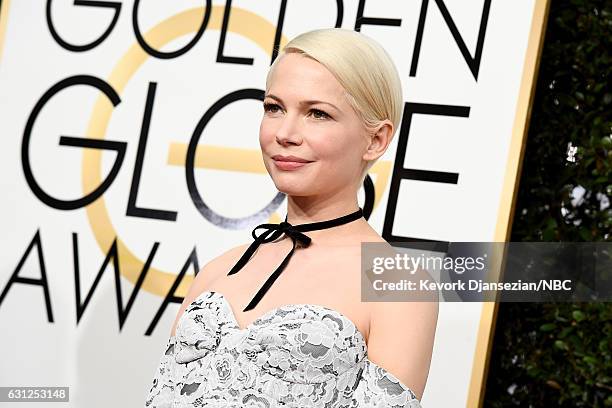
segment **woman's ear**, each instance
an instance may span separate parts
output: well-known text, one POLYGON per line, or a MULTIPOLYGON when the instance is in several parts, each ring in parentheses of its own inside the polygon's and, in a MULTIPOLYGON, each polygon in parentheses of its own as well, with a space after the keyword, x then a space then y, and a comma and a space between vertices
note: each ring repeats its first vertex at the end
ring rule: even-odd
POLYGON ((363 156, 363 160, 370 161, 376 159, 383 155, 391 141, 394 131, 392 122, 388 119, 381 122, 374 130, 370 132, 370 138, 368 147, 366 152, 363 156))

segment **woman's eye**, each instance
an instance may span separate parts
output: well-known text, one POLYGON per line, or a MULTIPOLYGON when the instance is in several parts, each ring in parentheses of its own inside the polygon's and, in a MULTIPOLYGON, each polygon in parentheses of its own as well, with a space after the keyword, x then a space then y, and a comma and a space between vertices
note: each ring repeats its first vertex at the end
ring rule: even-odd
POLYGON ((280 107, 276 104, 268 103, 264 103, 264 111, 267 112, 275 113, 276 112, 275 108, 276 109, 280 107))
POLYGON ((317 109, 314 109, 310 112, 312 112, 315 118, 320 119, 326 119, 331 117, 325 112, 317 109))
MULTIPOLYGON (((271 113, 277 113, 281 111, 281 107, 277 104, 271 103, 265 103, 263 104, 264 108, 264 112, 271 113)), ((310 112, 312 114, 314 118, 318 120, 331 118, 332 117, 325 112, 321 110, 317 109, 311 109, 310 112)))

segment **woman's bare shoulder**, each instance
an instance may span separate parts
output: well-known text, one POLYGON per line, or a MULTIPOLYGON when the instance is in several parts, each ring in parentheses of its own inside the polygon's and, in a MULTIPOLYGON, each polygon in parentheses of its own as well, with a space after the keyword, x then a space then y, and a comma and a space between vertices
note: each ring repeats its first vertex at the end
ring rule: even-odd
POLYGON ((364 234, 360 236, 359 240, 361 244, 376 243, 378 248, 382 248, 390 250, 393 246, 391 244, 375 231, 371 232, 373 233, 364 234))
POLYGON ((250 244, 246 243, 229 249, 207 262, 199 271, 192 282, 187 294, 184 299, 171 330, 171 336, 175 334, 177 325, 180 317, 195 298, 208 289, 211 283, 215 281, 219 277, 228 272, 231 267, 235 263, 250 244))
POLYGON ((215 280, 222 274, 226 274, 229 270, 238 260, 250 245, 250 243, 246 243, 228 249, 224 252, 208 261, 200 270, 197 277, 195 278, 194 285, 198 282, 198 287, 200 284, 207 284, 215 280))

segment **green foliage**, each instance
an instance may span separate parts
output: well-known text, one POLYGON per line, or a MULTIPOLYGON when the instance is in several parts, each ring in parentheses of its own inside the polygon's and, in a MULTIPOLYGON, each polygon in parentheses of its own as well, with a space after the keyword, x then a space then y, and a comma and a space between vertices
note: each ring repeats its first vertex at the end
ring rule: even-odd
POLYGON ((521 241, 599 241, 612 239, 612 208, 609 201, 612 197, 612 90, 610 86, 612 35, 611 2, 586 0, 576 1, 552 1, 542 56, 519 190, 513 235, 521 241), (568 142, 577 147, 576 162, 567 161, 568 142), (578 185, 586 192, 572 204, 572 192, 578 185))
POLYGON ((561 304, 543 303, 529 303, 517 304, 505 303, 500 305, 500 313, 488 381, 484 407, 606 407, 612 405, 612 349, 612 308, 604 304, 592 303, 565 303, 561 304))
MULTIPOLYGON (((551 0, 550 10, 516 205, 511 241, 611 241, 612 223, 612 92, 610 85, 612 37, 612 2, 601 0, 551 0), (568 160, 568 143, 577 148, 574 162, 568 160)), ((500 303, 484 401, 484 407, 612 407, 612 307, 610 303, 500 303)))

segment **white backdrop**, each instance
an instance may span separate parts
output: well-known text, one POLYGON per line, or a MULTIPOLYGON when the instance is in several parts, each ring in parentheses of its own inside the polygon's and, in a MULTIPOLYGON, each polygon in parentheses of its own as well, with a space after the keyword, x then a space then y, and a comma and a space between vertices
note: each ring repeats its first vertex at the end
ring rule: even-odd
MULTIPOLYGON (((263 90, 282 2, 234 0, 222 53, 228 57, 252 58, 252 65, 219 61, 218 56, 225 2, 215 2, 205 32, 189 51, 170 59, 148 55, 138 43, 132 21, 133 1, 120 1, 120 9, 76 6, 69 0, 50 1, 51 25, 46 16, 46 1, 3 1, 0 17, 0 186, 3 198, 0 202, 0 386, 70 386, 70 407, 141 407, 180 303, 170 303, 149 335, 145 335, 176 277, 195 250, 199 267, 228 248, 249 241, 252 226, 270 220, 277 223, 286 214, 284 200, 269 218, 263 211, 277 193, 259 157, 258 130, 262 107, 253 97, 228 104, 210 119, 199 138, 194 173, 199 195, 216 214, 232 218, 254 217, 238 230, 206 218, 195 205, 186 180, 185 153, 200 120, 213 104, 234 91, 248 89, 263 90), (135 293, 121 329, 112 261, 106 266, 79 320, 77 304, 84 304, 115 237, 117 241, 123 310, 135 293), (115 178, 99 198, 86 206, 69 204, 99 188, 117 161, 117 149, 125 153, 115 178), (60 136, 117 142, 104 150, 60 145, 60 136), (116 13, 119 17, 109 34, 97 45, 82 51, 69 49, 95 42, 110 26, 116 13), (135 281, 155 246, 145 281, 135 291, 135 281), (101 90, 106 85, 121 101, 114 107, 101 90), (150 113, 145 142, 142 131, 149 91, 150 113), (54 84, 74 83, 41 101, 54 84), (80 297, 75 292, 76 270, 80 279, 80 297)), ((404 136, 409 136, 405 156, 397 159, 399 135, 370 174, 377 190, 370 222, 381 234, 386 223, 392 236, 444 241, 493 241, 506 220, 500 214, 508 171, 516 168, 511 146, 513 135, 522 134, 520 90, 524 86, 528 45, 539 38, 530 37, 536 1, 429 0, 362 2, 364 16, 386 20, 362 20, 361 32, 383 43, 400 70, 407 107, 457 110, 461 115, 415 114, 404 136), (401 167, 431 171, 435 180, 404 179, 392 194, 392 173, 399 177, 401 167), (419 47, 415 47, 423 4, 427 8, 419 47), (470 65, 466 60, 478 54, 478 34, 483 31, 482 56, 470 65), (481 23, 483 8, 489 7, 486 28, 481 23), (462 40, 452 37, 452 25, 462 40), (439 182, 448 175, 454 182, 439 182)), ((431 370, 422 403, 431 407, 467 405, 483 305, 479 303, 441 303, 431 370)), ((203 1, 186 0, 178 2, 142 1, 135 18, 149 45, 166 53, 183 48, 193 39, 203 15, 203 1)), ((281 43, 306 30, 334 26, 341 3, 342 27, 355 29, 359 0, 286 2, 281 43)), ((192 280, 194 266, 190 266, 176 295, 183 296, 192 280)), ((366 191, 360 191, 360 202, 365 203, 366 191)))

